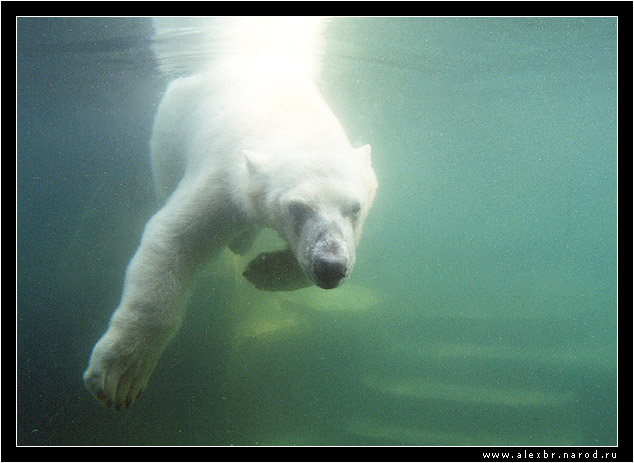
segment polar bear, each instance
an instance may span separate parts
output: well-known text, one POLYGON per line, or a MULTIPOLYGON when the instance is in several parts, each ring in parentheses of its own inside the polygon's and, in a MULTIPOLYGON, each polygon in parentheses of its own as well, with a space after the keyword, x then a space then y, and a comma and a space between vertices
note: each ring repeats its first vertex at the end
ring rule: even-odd
POLYGON ((83 376, 86 387, 102 403, 117 410, 131 405, 145 386, 168 341, 177 331, 183 316, 187 287, 199 268, 225 246, 242 254, 261 228, 270 227, 280 234, 307 280, 324 289, 336 288, 347 279, 355 263, 355 249, 377 188, 377 181, 371 165, 369 145, 353 148, 339 122, 318 91, 312 74, 290 54, 259 50, 226 54, 213 60, 212 64, 198 74, 176 79, 170 83, 156 112, 150 146, 153 172, 158 193, 165 203, 145 226, 140 244, 126 271, 122 297, 105 333, 94 347, 88 367, 83 376))

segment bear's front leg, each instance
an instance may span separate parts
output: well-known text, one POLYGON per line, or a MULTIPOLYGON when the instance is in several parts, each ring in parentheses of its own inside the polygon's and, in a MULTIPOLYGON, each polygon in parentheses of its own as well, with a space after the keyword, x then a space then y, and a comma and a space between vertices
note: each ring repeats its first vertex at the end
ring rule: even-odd
POLYGON ((203 256, 204 246, 196 245, 196 240, 186 234, 193 218, 171 213, 167 205, 147 223, 139 248, 127 268, 121 303, 111 318, 108 329, 93 349, 88 367, 83 376, 86 387, 100 402, 115 409, 126 408, 132 404, 146 384, 169 340, 179 328, 184 310, 185 288, 195 269, 197 263, 203 256))

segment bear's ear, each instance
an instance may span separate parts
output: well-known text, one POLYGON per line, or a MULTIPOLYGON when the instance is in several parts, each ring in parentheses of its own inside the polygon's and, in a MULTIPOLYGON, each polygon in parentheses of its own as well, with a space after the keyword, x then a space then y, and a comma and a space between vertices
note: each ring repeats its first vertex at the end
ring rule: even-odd
POLYGON ((364 163, 364 164, 369 165, 371 164, 371 145, 367 144, 360 147, 355 150, 357 154, 364 163))
POLYGON ((256 173, 261 170, 264 166, 268 164, 269 155, 260 152, 256 152, 248 150, 242 150, 243 154, 245 158, 248 172, 252 174, 256 173))

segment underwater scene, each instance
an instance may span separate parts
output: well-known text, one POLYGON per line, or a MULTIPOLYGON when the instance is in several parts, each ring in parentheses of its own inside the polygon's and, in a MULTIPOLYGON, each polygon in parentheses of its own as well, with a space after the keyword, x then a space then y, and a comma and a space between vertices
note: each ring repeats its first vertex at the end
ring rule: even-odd
POLYGON ((331 18, 324 32, 325 49, 319 87, 355 148, 370 143, 378 188, 356 252, 356 264, 350 278, 338 288, 326 290, 315 286, 291 291, 261 291, 241 275, 259 253, 285 248, 282 239, 270 229, 260 234, 249 252, 240 256, 225 250, 201 270, 192 286, 182 326, 161 357, 144 391, 128 410, 113 411, 98 403, 81 381, 92 351, 121 299, 125 269, 138 246, 147 221, 158 210, 149 155, 153 117, 170 78, 161 73, 152 51, 152 18, 59 18, 17 18, 17 406, 17 444, 23 446, 143 446, 147 445, 278 446, 615 446, 617 439, 617 18, 331 18))

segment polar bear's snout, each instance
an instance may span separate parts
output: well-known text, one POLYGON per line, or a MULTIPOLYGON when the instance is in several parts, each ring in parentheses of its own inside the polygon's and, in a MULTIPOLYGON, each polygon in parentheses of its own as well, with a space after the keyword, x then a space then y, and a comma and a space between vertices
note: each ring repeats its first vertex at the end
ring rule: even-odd
POLYGON ((318 286, 323 289, 333 289, 340 285, 346 280, 350 273, 354 264, 354 252, 353 243, 348 243, 346 235, 342 232, 342 228, 329 223, 329 226, 321 229, 317 236, 316 241, 312 247, 308 259, 308 265, 304 267, 312 281, 318 286))
POLYGON ((348 267, 347 260, 341 256, 334 255, 325 255, 323 256, 319 256, 315 261, 312 268, 315 279, 315 283, 320 287, 324 289, 331 289, 336 287, 346 279, 348 267))

